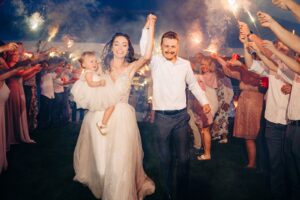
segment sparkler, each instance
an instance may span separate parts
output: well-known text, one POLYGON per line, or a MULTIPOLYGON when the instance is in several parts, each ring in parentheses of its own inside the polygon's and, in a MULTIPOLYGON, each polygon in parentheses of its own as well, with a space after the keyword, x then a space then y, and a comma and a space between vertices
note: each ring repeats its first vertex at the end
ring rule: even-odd
POLYGON ((202 42, 202 34, 200 32, 196 31, 197 32, 193 32, 188 35, 190 35, 190 39, 192 44, 197 46, 198 45, 202 42))
POLYGON ((32 53, 24 52, 23 56, 24 54, 24 57, 29 58, 29 59, 33 57, 33 54, 32 53))
POLYGON ((213 38, 210 44, 207 49, 203 50, 203 51, 211 53, 217 53, 218 51, 218 44, 221 42, 219 40, 215 38, 214 40, 213 38))
POLYGON ((256 20, 255 19, 247 8, 244 8, 245 11, 248 15, 256 30, 259 36, 260 35, 261 35, 259 30, 256 24, 256 20))
POLYGON ((78 60, 80 57, 80 53, 78 52, 72 52, 74 53, 70 53, 69 58, 70 59, 74 62, 78 60))
POLYGON ((50 27, 48 32, 49 36, 47 41, 50 42, 56 35, 58 33, 59 27, 58 25, 55 25, 50 27))
POLYGON ((42 16, 41 16, 39 12, 36 12, 34 13, 29 17, 27 21, 28 21, 28 24, 31 30, 33 31, 37 31, 44 22, 44 20, 42 16))
POLYGON ((58 53, 53 51, 54 52, 50 52, 49 55, 51 57, 58 57, 60 55, 58 53))
POLYGON ((229 7, 229 8, 232 12, 235 18, 238 20, 238 16, 239 6, 237 2, 235 1, 237 0, 227 0, 229 7))

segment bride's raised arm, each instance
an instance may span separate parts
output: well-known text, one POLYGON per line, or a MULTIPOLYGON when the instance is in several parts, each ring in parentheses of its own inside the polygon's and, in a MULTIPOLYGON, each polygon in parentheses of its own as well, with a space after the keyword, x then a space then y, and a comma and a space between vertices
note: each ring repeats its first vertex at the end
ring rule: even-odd
POLYGON ((130 73, 130 77, 133 77, 136 71, 137 71, 142 67, 148 62, 149 62, 152 56, 152 54, 154 43, 154 37, 155 25, 157 17, 155 15, 151 14, 150 13, 147 17, 147 19, 145 25, 143 29, 140 43, 141 49, 141 55, 142 55, 139 59, 132 63, 130 64, 132 65, 131 67, 132 69, 130 73))

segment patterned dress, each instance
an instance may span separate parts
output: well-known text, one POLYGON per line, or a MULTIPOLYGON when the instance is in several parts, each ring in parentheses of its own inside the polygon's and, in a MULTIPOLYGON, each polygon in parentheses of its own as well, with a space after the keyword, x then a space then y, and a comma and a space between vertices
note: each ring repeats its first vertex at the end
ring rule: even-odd
POLYGON ((216 89, 219 103, 218 106, 218 110, 215 116, 215 118, 212 127, 211 134, 212 132, 212 137, 215 137, 224 135, 228 135, 228 127, 229 121, 228 123, 229 110, 230 104, 234 95, 230 79, 224 76, 222 72, 218 72, 218 88, 216 89))

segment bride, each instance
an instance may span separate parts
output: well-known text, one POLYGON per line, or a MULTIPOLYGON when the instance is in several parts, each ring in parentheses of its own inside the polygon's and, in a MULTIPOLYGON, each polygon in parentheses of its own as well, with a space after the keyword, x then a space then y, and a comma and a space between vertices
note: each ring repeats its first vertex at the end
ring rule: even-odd
POLYGON ((140 135, 136 120, 135 111, 133 107, 128 104, 129 93, 131 86, 131 81, 136 71, 146 64, 151 57, 153 47, 154 33, 154 28, 156 20, 156 16, 149 14, 144 28, 150 29, 146 53, 138 60, 134 60, 134 50, 128 35, 121 33, 116 33, 103 49, 103 67, 106 72, 107 79, 106 86, 111 87, 111 91, 117 94, 118 102, 115 106, 115 109, 108 122, 108 134, 104 136, 99 133, 96 126, 97 122, 102 119, 104 111, 90 111, 85 115, 75 149, 74 156, 74 163, 75 175, 74 180, 78 181, 88 186, 94 195, 94 196, 103 200, 141 200, 147 195, 151 194, 155 191, 155 186, 153 182, 145 173, 143 167, 143 153, 140 135))

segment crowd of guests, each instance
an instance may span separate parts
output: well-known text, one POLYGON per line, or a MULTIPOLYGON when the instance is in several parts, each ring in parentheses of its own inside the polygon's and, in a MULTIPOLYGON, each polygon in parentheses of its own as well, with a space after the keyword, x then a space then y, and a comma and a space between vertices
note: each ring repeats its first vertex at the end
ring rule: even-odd
POLYGON ((70 121, 75 121, 83 118, 84 110, 77 109, 69 94, 72 84, 77 80, 81 73, 81 68, 75 68, 64 59, 49 57, 50 53, 57 50, 52 48, 43 52, 33 53, 26 52, 22 43, 18 43, 10 42, 9 44, 1 43, 0 48, 1 55, 0 58, 0 97, 1 101, 0 116, 0 127, 1 131, 0 148, 0 173, 7 168, 7 163, 6 154, 10 149, 12 144, 17 144, 22 142, 27 143, 36 143, 30 138, 30 133, 37 128, 41 128, 60 127, 66 124, 70 121))
MULTIPOLYGON (((224 144, 228 142, 230 108, 233 103, 234 93, 232 88, 231 79, 239 80, 239 88, 241 92, 238 98, 238 106, 236 107, 233 131, 233 136, 244 139, 248 158, 246 169, 254 169, 258 166, 256 160, 257 154, 256 141, 258 136, 263 133, 267 144, 270 181, 272 199, 300 199, 300 108, 299 104, 300 90, 300 38, 287 30, 266 13, 258 11, 257 16, 262 27, 269 28, 278 39, 273 42, 261 38, 249 29, 246 23, 239 21, 240 39, 244 49, 244 54, 240 56, 235 54, 231 59, 214 53, 209 56, 198 53, 190 60, 198 83, 207 96, 210 106, 210 112, 206 113, 201 105, 192 95, 188 95, 188 112, 190 116, 189 124, 194 137, 194 148, 199 151, 202 147, 204 152, 197 155, 197 160, 211 160, 211 144, 212 138, 220 138, 219 142, 224 144), (262 126, 261 120, 265 120, 265 125, 262 126)), ((6 154, 12 145, 22 142, 29 143, 34 143, 29 133, 38 127, 45 128, 64 125, 71 120, 75 121, 77 109, 70 96, 70 90, 74 82, 80 78, 81 68, 74 68, 71 64, 64 60, 50 58, 49 54, 53 49, 33 54, 29 56, 24 49, 22 43, 0 43, 0 172, 7 168, 6 154)), ((292 0, 273 0, 274 5, 292 12, 300 22, 300 5, 292 0)), ((79 110, 82 119, 85 110, 79 110)))
MULTIPOLYGON (((221 77, 228 77, 238 80, 241 92, 239 96, 235 114, 233 136, 245 140, 248 159, 247 169, 255 169, 257 165, 257 153, 256 141, 260 134, 264 133, 263 137, 266 142, 267 156, 267 162, 269 166, 267 170, 270 178, 270 184, 272 199, 300 199, 300 108, 299 104, 300 90, 300 61, 299 57, 300 49, 300 38, 283 27, 268 14, 263 12, 258 12, 257 17, 261 26, 270 29, 275 35, 277 39, 273 42, 261 38, 249 29, 248 25, 244 22, 239 21, 240 40, 243 45, 244 51, 242 58, 236 55, 229 59, 213 53, 208 57, 199 55, 191 61, 195 65, 194 70, 201 73, 196 76, 199 83, 205 91, 211 106, 211 113, 203 114, 199 104, 190 104, 191 125, 194 135, 194 148, 200 148, 199 137, 201 136, 204 153, 198 156, 198 160, 211 160, 211 137, 216 128, 225 127, 225 132, 217 132, 223 136, 227 134, 228 116, 228 106, 232 98, 232 92, 229 81, 221 77), (213 63, 217 63, 221 66, 217 69, 213 63), (225 123, 217 123, 221 121, 225 123)), ((299 22, 300 16, 300 5, 292 0, 273 0, 273 4, 285 10, 290 10, 299 22)))

